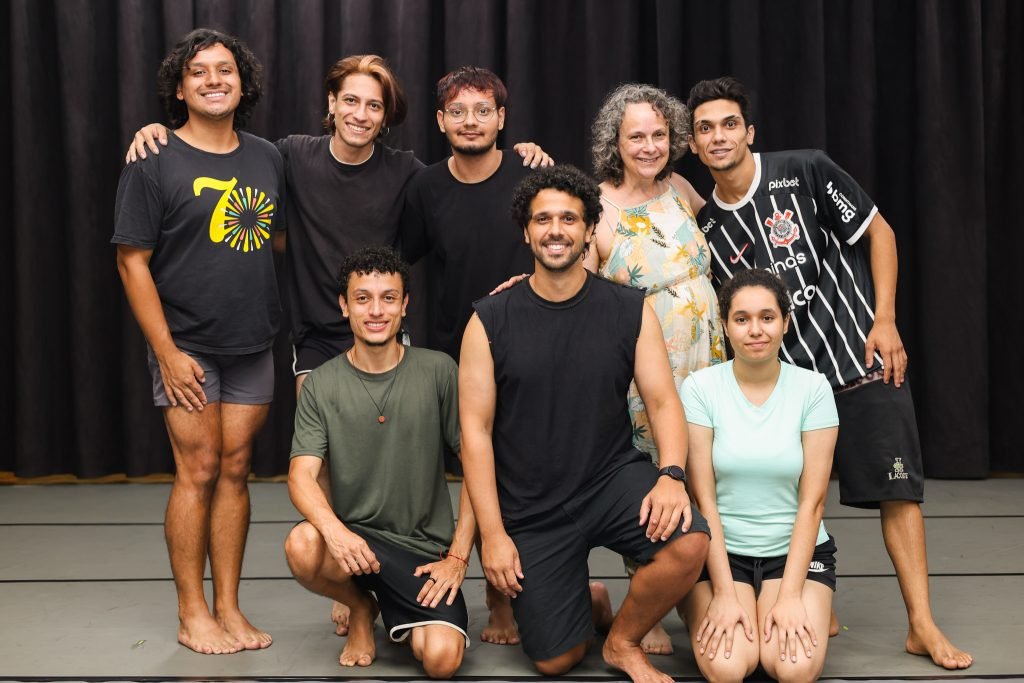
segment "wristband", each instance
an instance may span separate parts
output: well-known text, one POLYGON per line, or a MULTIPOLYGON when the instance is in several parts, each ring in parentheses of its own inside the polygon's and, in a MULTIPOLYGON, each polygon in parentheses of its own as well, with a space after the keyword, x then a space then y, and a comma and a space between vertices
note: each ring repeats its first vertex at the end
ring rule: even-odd
POLYGON ((449 550, 444 550, 440 552, 440 558, 443 560, 451 557, 461 562, 468 567, 468 563, 467 559, 459 556, 453 553, 449 550))

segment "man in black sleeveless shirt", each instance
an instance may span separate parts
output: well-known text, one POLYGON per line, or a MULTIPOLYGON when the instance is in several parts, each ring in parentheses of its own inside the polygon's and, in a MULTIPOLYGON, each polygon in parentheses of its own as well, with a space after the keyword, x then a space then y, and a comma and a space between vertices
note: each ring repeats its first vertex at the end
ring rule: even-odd
POLYGON ((513 213, 535 258, 535 275, 498 295, 477 301, 463 341, 460 368, 460 411, 465 475, 482 538, 482 563, 488 580, 511 598, 526 653, 544 676, 564 675, 583 658, 596 628, 609 630, 602 654, 608 663, 634 679, 670 679, 653 668, 640 648, 641 637, 691 588, 707 554, 709 528, 697 510, 690 507, 683 474, 687 448, 686 422, 673 382, 660 325, 638 290, 597 278, 585 271, 580 257, 589 244, 601 212, 598 187, 590 178, 570 165, 541 170, 520 183, 513 196, 513 213), (588 583, 587 553, 595 546, 606 546, 642 564, 614 621, 605 587, 588 583), (663 469, 659 470, 633 446, 625 393, 634 376, 654 426, 663 469))

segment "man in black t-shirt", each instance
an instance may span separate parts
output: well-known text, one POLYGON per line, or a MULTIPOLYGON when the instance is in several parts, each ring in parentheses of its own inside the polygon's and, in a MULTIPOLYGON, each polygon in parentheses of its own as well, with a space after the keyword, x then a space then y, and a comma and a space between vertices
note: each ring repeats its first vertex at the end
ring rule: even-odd
MULTIPOLYGON (((345 257, 367 246, 393 245, 398 239, 400 219, 410 181, 424 166, 411 151, 395 150, 382 142, 390 127, 403 123, 408 105, 398 78, 382 57, 370 54, 345 56, 330 67, 324 82, 327 112, 323 122, 327 135, 291 135, 275 142, 284 160, 286 182, 289 193, 286 286, 292 331, 293 363, 297 396, 308 373, 352 346, 352 331, 337 310, 336 270, 345 257)), ((157 156, 168 141, 167 130, 161 124, 151 124, 139 130, 126 156, 128 162, 147 158, 147 149, 157 156)), ((518 642, 507 605, 499 606, 482 633, 483 640, 496 643, 518 642)), ((515 145, 516 154, 507 153, 502 178, 523 164, 542 163, 547 158, 540 147, 528 142, 515 145)), ((500 277, 487 278, 486 287, 457 306, 466 312, 459 322, 454 351, 448 345, 427 340, 426 347, 449 352, 457 361, 457 345, 470 310, 470 302, 515 271, 499 268, 500 277)), ((348 610, 337 603, 331 613, 339 636, 348 632, 348 610)), ((505 181, 508 189, 501 197, 501 220, 508 220, 504 209, 512 185, 505 181)), ((461 288, 435 288, 431 301, 461 288)), ((451 316, 452 307, 443 304, 438 320, 451 316)), ((469 274, 476 272, 472 259, 460 266, 469 274)), ((326 492, 329 484, 325 466, 321 482, 326 492)), ((450 470, 458 465, 453 455, 450 470)), ((520 251, 527 253, 517 241, 513 241, 520 251)), ((480 256, 483 263, 492 257, 480 256)), ((472 128, 472 117, 465 127, 472 128)))
MULTIPOLYGON (((897 574, 910 622, 905 647, 911 653, 930 656, 937 665, 951 669, 970 667, 972 656, 954 647, 933 621, 929 599, 924 520, 919 506, 923 498, 923 470, 913 403, 906 378, 907 356, 895 323, 897 256, 894 232, 859 185, 820 150, 803 150, 756 154, 749 151, 755 137, 745 90, 736 79, 722 78, 695 84, 688 101, 693 123, 691 149, 706 164, 716 183, 712 196, 698 216, 698 223, 707 237, 715 278, 724 282, 738 269, 765 268, 779 275, 788 284, 795 307, 781 353, 788 362, 825 374, 834 389, 841 427, 834 457, 840 480, 840 501, 843 505, 880 509, 883 535, 897 574)), ((833 617, 833 636, 839 628, 833 617)))
MULTIPOLYGON (((400 228, 403 258, 412 264, 427 256, 430 312, 426 347, 446 353, 458 362, 462 335, 473 311, 471 303, 511 276, 532 270, 533 257, 507 211, 514 186, 531 172, 518 154, 497 148, 497 137, 505 122, 506 88, 499 76, 486 69, 466 65, 439 79, 437 123, 451 145, 452 156, 423 170, 410 181, 400 228)), ((480 635, 483 641, 498 644, 517 644, 519 639, 507 600, 488 583, 486 591, 490 619, 480 635)), ((532 165, 551 165, 551 159, 541 155, 532 165)), ((458 463, 451 459, 450 469, 458 463)))
POLYGON ((165 532, 178 599, 179 642, 200 653, 217 654, 269 647, 271 636, 251 625, 238 607, 238 585, 249 518, 248 477, 253 440, 266 419, 273 392, 272 343, 278 328, 280 310, 270 244, 283 226, 284 174, 280 155, 271 143, 240 131, 260 96, 260 66, 248 48, 234 37, 199 28, 183 38, 162 63, 159 76, 160 93, 175 129, 162 156, 126 166, 120 178, 115 209, 117 264, 129 303, 148 344, 154 404, 162 407, 175 458, 176 474, 166 512, 165 532), (203 578, 207 557, 212 570, 214 601, 212 614, 204 596, 203 578))
POLYGON ((642 291, 595 277, 584 269, 581 256, 589 245, 601 212, 600 193, 594 181, 570 165, 541 170, 522 181, 513 194, 513 213, 534 256, 535 275, 496 295, 477 301, 462 344, 459 389, 465 477, 482 538, 481 560, 487 579, 512 600, 525 651, 543 676, 563 676, 582 659, 596 630, 609 630, 602 652, 607 663, 626 672, 634 681, 663 679, 639 646, 642 638, 693 586, 709 548, 707 522, 690 505, 685 485, 686 427, 657 316, 644 302, 642 291), (595 546, 609 547, 641 564, 614 620, 605 586, 588 583, 587 554, 595 546), (634 378, 650 415, 663 469, 633 447, 631 420, 623 397, 634 378))
MULTIPOLYGON (((509 277, 532 270, 533 258, 507 211, 514 186, 530 173, 518 154, 497 148, 497 138, 505 123, 507 91, 499 76, 487 69, 465 65, 441 78, 437 85, 437 124, 451 146, 452 156, 421 171, 410 182, 401 224, 402 257, 413 264, 426 255, 430 288, 430 311, 427 347, 447 353, 457 361, 463 332, 472 313, 472 303, 509 277)), ((553 163, 546 157, 532 164, 547 166, 553 163)))

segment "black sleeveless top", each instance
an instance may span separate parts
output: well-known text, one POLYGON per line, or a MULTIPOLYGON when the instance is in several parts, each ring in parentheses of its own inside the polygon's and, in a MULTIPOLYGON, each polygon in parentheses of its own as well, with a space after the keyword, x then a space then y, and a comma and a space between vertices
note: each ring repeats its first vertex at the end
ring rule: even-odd
POLYGON ((622 465, 645 458, 632 444, 632 428, 625 397, 633 375, 636 344, 642 321, 644 291, 608 281, 589 273, 581 290, 568 301, 551 302, 538 297, 527 280, 497 295, 473 303, 490 342, 497 390, 493 435, 496 475, 500 506, 505 525, 555 510, 582 490, 615 473, 622 465))

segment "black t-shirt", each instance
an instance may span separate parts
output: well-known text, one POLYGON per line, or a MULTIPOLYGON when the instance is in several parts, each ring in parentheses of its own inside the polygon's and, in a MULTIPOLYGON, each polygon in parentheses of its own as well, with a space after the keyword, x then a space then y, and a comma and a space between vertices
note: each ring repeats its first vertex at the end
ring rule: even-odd
POLYGON ((344 258, 365 246, 395 245, 407 184, 414 173, 424 165, 411 152, 395 150, 377 142, 370 158, 362 164, 348 165, 337 161, 329 151, 330 136, 291 135, 275 143, 284 159, 289 197, 289 232, 287 250, 288 276, 288 297, 294 343, 299 343, 308 335, 337 339, 352 338, 348 323, 342 316, 338 303, 339 287, 337 283, 338 268, 344 258))
POLYGON ((430 325, 426 347, 447 353, 458 361, 463 333, 472 313, 472 302, 488 293, 497 285, 514 275, 533 271, 534 263, 532 253, 524 241, 522 229, 510 216, 512 190, 530 172, 516 153, 505 151, 498 169, 484 181, 471 184, 461 182, 452 175, 447 160, 431 165, 415 176, 410 183, 401 225, 402 256, 412 264, 428 253, 428 276, 430 283, 430 325))
POLYGON ((126 166, 122 171, 116 196, 114 243, 152 250, 149 266, 172 337, 179 347, 202 353, 237 355, 259 352, 271 346, 279 325, 280 307, 274 270, 271 235, 284 227, 285 182, 281 156, 270 142, 244 132, 238 132, 239 147, 227 154, 208 153, 187 144, 172 132, 166 150, 126 166))
POLYGON ((878 353, 869 367, 864 364, 865 342, 874 320, 874 295, 869 253, 860 239, 877 212, 875 205, 858 184, 823 152, 816 150, 799 150, 754 155, 756 174, 747 195, 735 204, 725 204, 715 193, 698 215, 698 223, 705 234, 712 256, 712 272, 720 283, 742 268, 763 268, 777 273, 787 284, 794 302, 793 318, 781 352, 790 363, 825 374, 833 387, 848 383, 882 367, 878 353))
POLYGON ((493 431, 496 479, 502 516, 506 524, 549 513, 587 486, 613 475, 623 464, 646 459, 632 444, 632 427, 625 397, 633 376, 635 353, 643 315, 644 291, 587 274, 586 283, 575 296, 564 302, 548 302, 537 295, 527 281, 473 303, 490 341, 497 392, 493 431))

